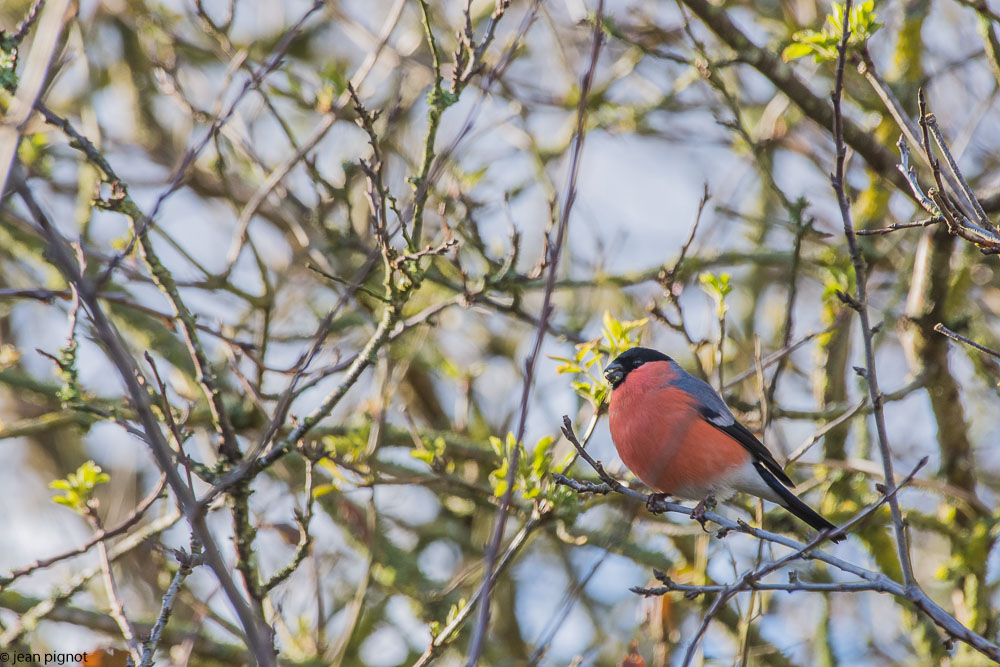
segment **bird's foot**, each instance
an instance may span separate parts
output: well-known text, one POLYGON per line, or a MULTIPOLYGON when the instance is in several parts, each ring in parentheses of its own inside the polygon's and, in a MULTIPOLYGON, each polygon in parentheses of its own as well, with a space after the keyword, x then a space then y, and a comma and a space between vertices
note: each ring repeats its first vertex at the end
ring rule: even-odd
POLYGON ((647 496, 645 505, 647 510, 651 513, 656 514, 660 514, 663 510, 656 506, 661 502, 665 502, 670 498, 670 494, 664 493, 652 493, 647 496))
POLYGON ((716 500, 713 494, 709 492, 693 509, 691 515, 692 519, 697 521, 707 533, 705 512, 714 510, 716 506, 716 500))

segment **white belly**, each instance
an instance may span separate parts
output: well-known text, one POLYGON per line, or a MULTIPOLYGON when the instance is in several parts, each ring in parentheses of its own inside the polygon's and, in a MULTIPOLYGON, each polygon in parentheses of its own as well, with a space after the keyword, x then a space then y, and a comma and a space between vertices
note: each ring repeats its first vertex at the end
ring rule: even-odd
POLYGON ((737 492, 743 492, 782 505, 780 498, 761 476, 750 461, 742 466, 734 469, 730 472, 713 480, 710 484, 694 486, 690 485, 671 493, 676 497, 683 499, 702 500, 710 493, 719 501, 724 501, 731 497, 737 492))

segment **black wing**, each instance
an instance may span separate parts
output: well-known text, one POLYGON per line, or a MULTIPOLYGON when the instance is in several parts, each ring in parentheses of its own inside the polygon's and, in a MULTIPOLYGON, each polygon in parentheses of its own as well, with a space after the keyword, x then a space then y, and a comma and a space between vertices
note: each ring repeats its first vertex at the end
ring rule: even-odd
POLYGON ((700 411, 709 423, 728 435, 738 442, 751 453, 755 460, 759 461, 783 483, 794 488, 792 480, 787 476, 766 446, 757 439, 753 433, 730 415, 723 415, 705 406, 700 411), (730 424, 724 425, 724 421, 732 420, 730 424))
MULTIPOLYGON (((835 525, 828 521, 799 499, 773 476, 769 470, 765 470, 763 464, 755 461, 754 466, 761 477, 782 500, 781 504, 793 514, 814 528, 820 531, 834 529, 835 525)), ((840 542, 846 540, 846 535, 842 534, 829 539, 834 542, 840 542)))

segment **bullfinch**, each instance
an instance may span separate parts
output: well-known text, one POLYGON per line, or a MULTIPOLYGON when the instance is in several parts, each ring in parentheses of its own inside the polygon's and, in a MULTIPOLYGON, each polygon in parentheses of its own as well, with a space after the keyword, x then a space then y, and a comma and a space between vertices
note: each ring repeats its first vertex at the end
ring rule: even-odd
MULTIPOLYGON (((650 348, 634 347, 621 354, 605 369, 604 374, 612 389, 610 401, 610 433, 622 461, 648 487, 674 497, 697 500, 713 498, 724 500, 737 491, 748 493, 780 505, 817 530, 833 529, 833 525, 796 497, 788 487, 795 486, 768 450, 747 428, 737 421, 719 394, 707 383, 689 374, 668 356, 650 348)), ((704 500, 698 508, 704 514, 704 500)), ((840 534, 833 541, 844 540, 840 534)))

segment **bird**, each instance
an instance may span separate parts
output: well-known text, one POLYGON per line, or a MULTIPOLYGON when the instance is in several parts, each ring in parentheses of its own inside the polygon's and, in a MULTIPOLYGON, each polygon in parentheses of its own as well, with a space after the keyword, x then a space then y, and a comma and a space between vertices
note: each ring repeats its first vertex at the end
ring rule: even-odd
MULTIPOLYGON (((604 370, 604 376, 611 387, 609 411, 610 434, 622 461, 645 485, 664 495, 691 500, 701 500, 692 516, 704 523, 705 508, 717 499, 726 500, 736 492, 743 492, 778 504, 816 530, 833 530, 835 526, 799 499, 790 489, 795 485, 762 442, 736 419, 722 398, 709 384, 687 372, 669 356, 651 348, 633 347, 620 354, 604 370)), ((830 538, 836 542, 846 539, 843 534, 830 538)))

